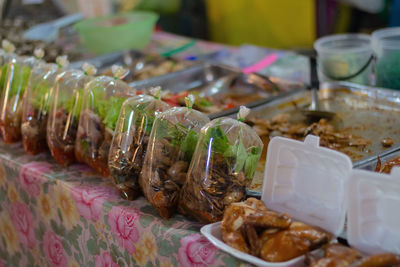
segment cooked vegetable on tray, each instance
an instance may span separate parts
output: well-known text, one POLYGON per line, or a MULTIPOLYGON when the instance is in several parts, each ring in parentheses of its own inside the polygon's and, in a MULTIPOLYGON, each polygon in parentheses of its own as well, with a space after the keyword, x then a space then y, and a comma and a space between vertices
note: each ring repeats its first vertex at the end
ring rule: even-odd
POLYGON ((96 72, 96 68, 88 63, 84 63, 82 66, 83 71, 79 70, 68 70, 61 73, 57 78, 57 82, 51 97, 50 102, 49 114, 47 126, 47 143, 51 153, 55 160, 61 165, 65 167, 76 161, 74 152, 76 135, 77 133, 78 125, 85 85, 94 78, 93 76, 96 72))
POLYGON ((34 69, 32 72, 25 95, 23 102, 23 106, 21 126, 22 141, 26 152, 33 155, 43 152, 47 149, 46 133, 47 127, 47 122, 49 111, 50 100, 56 81, 57 75, 64 71, 67 67, 69 63, 65 55, 57 58, 57 64, 42 64, 42 66, 34 69))
POLYGON ((119 66, 113 65, 113 73, 114 77, 103 76, 99 76, 90 81, 85 88, 82 102, 82 106, 77 133, 77 137, 75 143, 75 156, 78 162, 86 163, 103 176, 108 177, 110 173, 108 165, 108 155, 115 128, 122 104, 128 98, 135 95, 135 90, 121 80, 128 72, 119 66))
POLYGON ((207 114, 217 113, 222 111, 227 110, 262 99, 266 96, 259 94, 244 94, 237 92, 227 92, 209 96, 202 96, 201 90, 191 90, 189 91, 184 91, 176 94, 168 93, 163 96, 163 100, 172 106, 183 106, 185 97, 190 94, 194 95, 196 99, 193 108, 207 114))
POLYGON ((265 147, 262 159, 265 160, 266 151, 270 138, 277 136, 282 136, 298 140, 303 140, 309 134, 315 135, 320 137, 320 145, 346 153, 345 148, 352 147, 362 150, 366 148, 372 141, 338 129, 327 119, 321 119, 317 122, 309 122, 304 119, 303 121, 292 121, 293 117, 288 113, 281 113, 270 119, 249 118, 248 122, 263 140, 265 147))
MULTIPOLYGON (((164 58, 157 56, 147 55, 149 56, 140 57, 127 66, 126 67, 130 70, 130 74, 123 78, 126 82, 130 82, 138 80, 142 80, 154 77, 163 75, 181 70, 193 64, 192 62, 188 61, 178 61, 174 59, 168 58, 164 58)), ((111 70, 110 68, 103 71, 103 75, 111 75, 111 70)))
POLYGON ((254 198, 250 198, 243 202, 229 204, 224 213, 221 226, 222 240, 228 245, 234 248, 262 259, 269 262, 284 262, 295 258, 320 247, 330 241, 332 237, 330 234, 317 227, 310 226, 300 222, 292 221, 291 217, 287 214, 281 214, 267 209, 263 202, 254 198))
POLYGON ((187 174, 187 179, 181 191, 179 203, 179 211, 202 222, 214 222, 221 220, 225 207, 231 203, 242 201, 245 197, 246 186, 250 184, 255 172, 256 167, 262 150, 263 144, 256 132, 241 121, 249 114, 249 109, 242 106, 238 115, 238 120, 224 117, 215 119, 203 127, 187 174))
MULTIPOLYGON (((21 140, 21 124, 24 94, 27 87, 31 72, 34 67, 40 68, 44 63, 40 61, 40 57, 14 57, 7 65, 4 90, 1 93, 0 125, 0 129, 4 142, 8 144, 17 142, 21 140)), ((35 52, 40 54, 42 52, 35 52)))
POLYGON ((168 104, 160 100, 161 88, 154 88, 150 90, 151 95, 140 95, 127 99, 122 106, 115 129, 115 134, 113 138, 108 161, 110 172, 119 190, 122 197, 126 199, 132 200, 138 197, 140 193, 139 177, 143 167, 143 163, 148 145, 151 132, 156 114, 164 111, 170 108, 168 104))
POLYGON ((152 131, 150 137, 139 181, 142 191, 151 204, 156 208, 161 217, 168 219, 173 215, 176 209, 178 202, 180 190, 185 182, 189 165, 195 150, 200 130, 205 124, 209 122, 209 118, 204 114, 198 111, 192 109, 194 97, 190 94, 186 99, 186 107, 176 107, 163 112, 156 115, 152 131))
MULTIPOLYGON (((193 108, 208 114, 213 114, 239 107, 239 106, 249 104, 270 97, 279 93, 279 91, 285 91, 286 89, 277 86, 266 77, 254 74, 243 74, 232 72, 233 73, 226 74, 214 80, 205 82, 205 83, 189 90, 181 91, 177 93, 169 92, 163 96, 163 100, 167 102, 172 106, 184 106, 184 98, 189 94, 193 94, 196 98, 193 108)), ((207 72, 202 75, 207 75, 207 72)))

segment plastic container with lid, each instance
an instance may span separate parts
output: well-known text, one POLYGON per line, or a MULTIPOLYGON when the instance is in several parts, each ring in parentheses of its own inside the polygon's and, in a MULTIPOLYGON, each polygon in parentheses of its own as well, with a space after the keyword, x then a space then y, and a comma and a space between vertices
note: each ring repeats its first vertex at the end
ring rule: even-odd
POLYGON ((161 89, 158 87, 150 89, 151 95, 140 95, 127 99, 122 106, 118 120, 111 148, 108 162, 111 174, 120 193, 123 198, 132 200, 139 196, 140 192, 139 178, 149 141, 150 136, 155 118, 157 114, 170 108, 168 104, 160 100, 161 89))
POLYGON ((376 86, 394 89, 400 89, 400 26, 395 28, 388 28, 375 31, 372 34, 372 46, 377 59, 375 68, 376 82, 376 86))
POLYGON ((5 89, 1 92, 0 105, 0 129, 4 142, 9 144, 17 142, 21 140, 21 124, 23 104, 23 99, 33 67, 40 67, 43 63, 39 58, 31 57, 15 57, 7 64, 7 68, 5 82, 5 89))
POLYGON ((54 159, 62 166, 67 166, 76 161, 74 151, 75 142, 84 91, 85 85, 93 79, 97 68, 85 62, 82 66, 83 71, 74 69, 75 70, 67 70, 58 75, 56 85, 50 99, 49 113, 47 127, 47 143, 50 151, 54 159))
POLYGON ((137 11, 133 12, 123 13, 92 18, 83 20, 75 24, 75 28, 79 34, 84 45, 90 50, 95 53, 106 53, 134 48, 135 49, 143 49, 150 41, 155 23, 158 19, 158 15, 155 13, 147 11, 137 11))
POLYGON ((194 96, 190 95, 185 98, 186 107, 175 107, 156 115, 148 146, 139 180, 142 191, 151 204, 156 208, 162 218, 169 219, 174 213, 178 204, 180 190, 186 180, 188 168, 197 144, 199 133, 202 127, 210 121, 208 117, 203 113, 192 109, 194 101, 194 96))
POLYGON ((75 156, 78 162, 86 163, 105 177, 109 177, 108 156, 115 128, 122 104, 127 98, 136 95, 134 90, 126 83, 120 80, 128 73, 119 66, 113 65, 113 73, 114 77, 104 76, 98 76, 86 84, 82 101, 82 105, 75 144, 75 156))
POLYGON ((347 81, 367 85, 371 84, 372 63, 373 57, 370 36, 365 34, 338 34, 319 38, 314 44, 314 48, 316 49, 318 56, 318 74, 320 81, 347 81))
POLYGON ((47 123, 51 97, 52 92, 56 83, 57 75, 64 71, 68 65, 68 61, 64 55, 57 58, 57 64, 47 63, 48 64, 43 64, 33 69, 28 84, 23 102, 23 108, 21 126, 21 130, 23 145, 26 152, 33 155, 43 152, 47 149, 46 135, 47 123))
MULTIPOLYGON (((347 240, 350 245, 365 254, 374 254, 384 252, 400 253, 400 229, 399 225, 400 217, 400 198, 398 193, 400 189, 400 168, 394 168, 390 175, 360 170, 353 170, 350 158, 345 154, 319 146, 319 137, 308 135, 304 142, 281 137, 272 138, 268 148, 268 153, 261 199, 269 209, 290 214, 293 220, 304 222, 310 225, 320 227, 336 236, 344 234, 345 219, 347 214, 347 240)), ((219 222, 202 227, 201 231, 214 245, 240 259, 260 266, 271 267, 303 266, 304 255, 285 262, 269 262, 234 249, 222 242, 219 222)))
POLYGON ((181 191, 178 208, 181 213, 194 218, 201 222, 215 222, 222 219, 224 208, 231 203, 242 201, 246 195, 246 186, 250 185, 263 147, 263 144, 260 138, 254 130, 241 121, 246 117, 250 110, 241 105, 237 120, 225 117, 214 119, 203 127, 187 174, 186 182, 181 191))

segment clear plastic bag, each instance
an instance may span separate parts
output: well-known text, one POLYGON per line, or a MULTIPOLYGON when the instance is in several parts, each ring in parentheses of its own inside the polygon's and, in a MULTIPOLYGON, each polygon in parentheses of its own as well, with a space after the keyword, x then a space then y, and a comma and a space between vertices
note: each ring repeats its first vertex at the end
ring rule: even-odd
POLYGON ((253 129, 241 121, 248 114, 249 110, 242 106, 239 112, 238 120, 224 117, 215 119, 203 127, 188 172, 186 182, 181 191, 179 202, 179 211, 184 214, 206 223, 218 221, 222 219, 224 208, 231 203, 241 201, 245 198, 246 192, 246 186, 250 184, 254 174, 263 146, 262 141, 253 129))
POLYGON ((0 50, 0 92, 4 91, 6 77, 7 67, 8 63, 14 58, 16 57, 16 54, 12 53, 15 51, 15 46, 11 43, 6 40, 2 40, 2 48, 4 48, 0 50))
POLYGON ((127 98, 136 95, 134 90, 127 84, 119 79, 126 75, 126 71, 118 66, 113 66, 114 77, 104 76, 99 76, 90 81, 85 88, 82 105, 75 145, 75 156, 78 162, 85 163, 107 178, 110 174, 108 166, 108 155, 115 128, 122 104, 127 98))
POLYGON ((34 155, 43 152, 47 149, 46 135, 47 123, 47 117, 48 117, 51 95, 56 82, 57 75, 64 71, 68 64, 66 57, 57 57, 57 64, 42 64, 38 67, 33 69, 28 84, 23 102, 23 106, 21 126, 21 132, 24 149, 29 154, 34 155))
POLYGON ((142 191, 151 204, 155 207, 161 216, 166 219, 170 218, 174 213, 178 204, 179 194, 181 188, 186 180, 188 168, 193 155, 201 128, 210 121, 206 115, 192 108, 194 98, 192 95, 185 98, 188 107, 175 107, 159 114, 157 114, 150 137, 139 181, 142 191))
POLYGON ((50 151, 54 159, 62 166, 68 166, 76 161, 74 152, 75 142, 78 127, 79 117, 80 116, 85 85, 93 79, 97 69, 90 64, 84 63, 82 67, 84 71, 78 70, 67 70, 58 75, 56 85, 51 96, 48 121, 47 126, 47 143, 50 151))
POLYGON ((39 59, 32 57, 15 57, 7 64, 7 68, 5 80, 5 87, 1 94, 0 111, 0 129, 4 142, 9 144, 11 143, 15 143, 21 140, 21 121, 23 105, 23 99, 33 67, 42 65, 42 63, 39 59))
POLYGON ((159 95, 160 91, 152 90, 153 96, 147 95, 139 95, 129 99, 124 103, 119 116, 115 133, 110 151, 109 166, 111 174, 123 198, 132 200, 140 195, 139 177, 141 172, 149 138, 155 118, 156 114, 164 111, 170 108, 169 105, 159 99, 159 95))

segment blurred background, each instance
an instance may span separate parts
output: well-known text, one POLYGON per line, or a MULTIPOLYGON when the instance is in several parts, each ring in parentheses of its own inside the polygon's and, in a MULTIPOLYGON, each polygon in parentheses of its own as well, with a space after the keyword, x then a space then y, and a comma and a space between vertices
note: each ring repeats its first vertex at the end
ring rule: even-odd
POLYGON ((49 20, 68 14, 80 12, 86 17, 90 17, 123 11, 140 10, 150 10, 161 14, 156 28, 169 32, 231 45, 251 44, 266 47, 282 49, 310 49, 317 38, 328 34, 348 32, 358 32, 369 33, 376 29, 391 26, 400 26, 400 0, 268 0, 0 0, 1 10, 2 32, 6 30, 8 20, 20 19, 19 23, 32 24, 49 20))

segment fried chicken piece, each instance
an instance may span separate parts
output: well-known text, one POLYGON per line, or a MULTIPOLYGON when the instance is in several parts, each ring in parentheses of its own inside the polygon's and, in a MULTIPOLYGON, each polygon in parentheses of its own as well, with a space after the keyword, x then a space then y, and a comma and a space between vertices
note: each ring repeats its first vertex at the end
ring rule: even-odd
POLYGON ((342 259, 336 258, 322 258, 316 261, 312 262, 311 262, 310 266, 313 267, 350 267, 350 264, 346 261, 342 259))
POLYGON ((355 267, 396 267, 400 266, 400 256, 397 255, 392 253, 385 253, 381 254, 378 254, 363 258, 361 261, 356 264, 355 263, 355 267))
POLYGON ((231 204, 225 209, 221 227, 223 241, 230 246, 244 252, 254 255, 258 255, 259 253, 260 245, 258 241, 258 236, 256 228, 274 228, 285 229, 289 227, 291 222, 290 216, 285 214, 280 214, 272 211, 268 211, 267 207, 259 200, 254 198, 250 198, 245 201, 231 204))
MULTIPOLYGON (((311 267, 345 267, 352 266, 350 265, 361 258, 360 253, 356 250, 352 248, 336 243, 334 244, 329 244, 324 247, 324 251, 325 257, 318 259, 313 260, 309 263, 311 267)), ((310 257, 310 255, 307 256, 310 257)))
POLYGON ((399 156, 395 158, 387 161, 385 163, 381 164, 380 158, 378 158, 378 162, 375 171, 382 173, 390 173, 392 168, 396 166, 400 166, 400 156, 399 156))
POLYGON ((336 243, 334 244, 329 244, 324 247, 325 257, 327 257, 338 258, 346 261, 350 263, 354 262, 362 257, 360 253, 356 250, 352 248, 336 243))
POLYGON ((312 227, 303 223, 297 222, 293 222, 287 230, 279 231, 271 234, 261 235, 264 240, 260 253, 260 257, 265 260, 271 262, 281 262, 289 260, 302 255, 329 242, 332 236, 326 232, 315 227, 312 227))
POLYGON ((230 246, 246 253, 249 253, 250 249, 246 241, 246 239, 241 228, 243 225, 247 216, 251 214, 255 213, 259 210, 267 211, 267 209, 261 201, 254 198, 250 198, 243 202, 236 203, 232 203, 225 209, 221 226, 222 236, 223 241, 230 246))
POLYGON ((259 227, 268 228, 274 228, 285 229, 289 227, 291 223, 291 218, 288 214, 282 213, 284 214, 279 214, 275 212, 271 211, 262 211, 264 212, 259 212, 251 214, 250 215, 246 217, 245 222, 252 225, 259 227))

